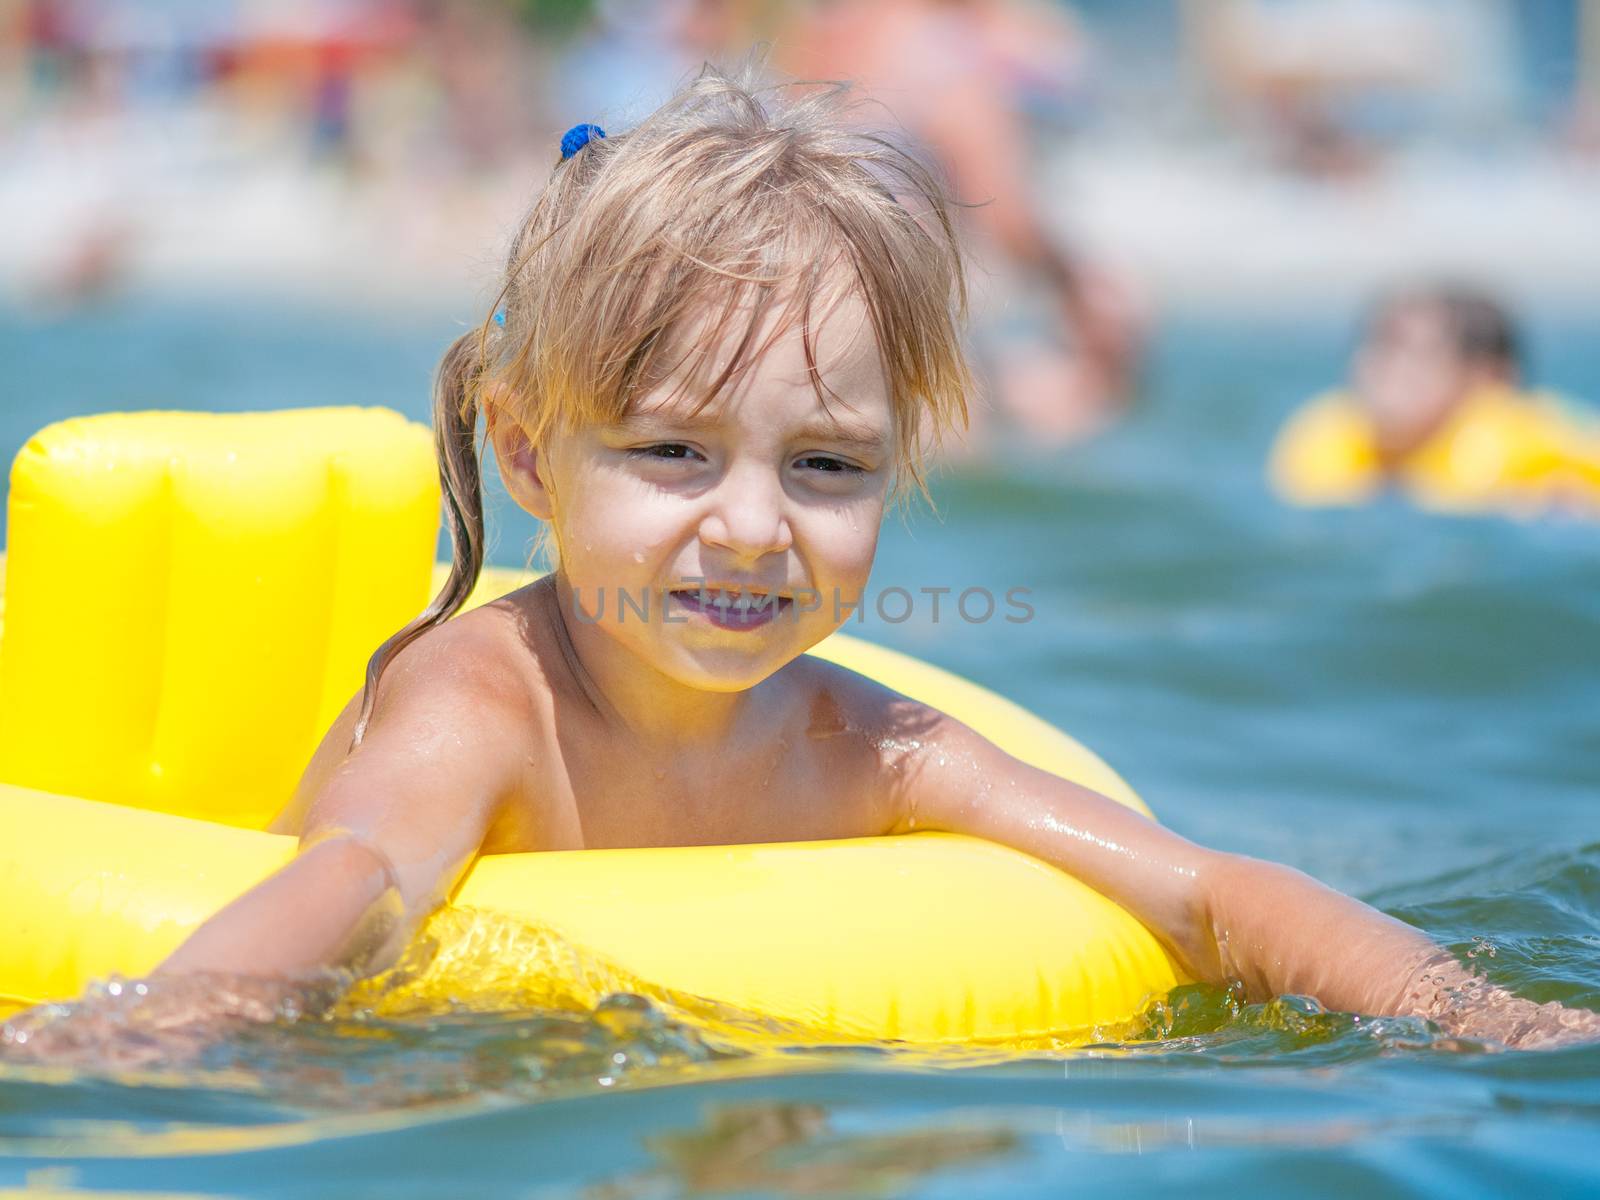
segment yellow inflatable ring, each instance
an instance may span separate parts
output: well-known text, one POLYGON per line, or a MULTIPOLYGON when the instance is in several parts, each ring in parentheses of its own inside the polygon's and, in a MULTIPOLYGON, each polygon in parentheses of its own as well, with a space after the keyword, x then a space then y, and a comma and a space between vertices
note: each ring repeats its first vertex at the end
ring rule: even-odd
MULTIPOLYGON (((874 840, 487 856, 477 861, 452 901, 456 912, 479 912, 543 936, 504 943, 495 973, 549 976, 551 937, 581 953, 572 960, 637 990, 694 998, 822 1035, 929 1042, 1002 1042, 1085 1035, 1132 1018, 1151 999, 1182 980, 1160 943, 1126 912, 1071 877, 1026 855, 974 839, 932 833, 874 840)), ((256 583, 263 553, 276 571, 293 573, 297 554, 281 535, 317 542, 316 522, 359 523, 396 555, 432 541, 434 493, 414 476, 427 433, 388 413, 350 410, 197 418, 193 413, 91 418, 44 431, 12 472, 9 575, 0 636, 0 725, 21 715, 35 694, 30 672, 80 637, 98 637, 90 598, 61 593, 85 584, 109 539, 153 540, 140 522, 167 523, 164 580, 149 562, 132 587, 97 588, 98 604, 149 613, 148 598, 130 592, 161 591, 164 660, 193 665, 242 622, 255 629, 256 583), (170 479, 138 501, 115 465, 139 459, 127 442, 142 444, 147 459, 214 480, 254 514, 225 542, 199 539, 216 577, 194 571, 189 597, 171 587, 187 570, 182 522, 217 519, 172 503, 183 490, 170 479), (324 463, 322 505, 293 494, 265 463, 306 457, 308 446, 392 441, 359 462, 324 463), (109 476, 114 494, 97 509, 87 489, 109 476), (194 461, 220 455, 236 472, 195 468, 194 461), (385 485, 337 474, 374 469, 385 485), (240 498, 233 489, 243 477, 258 490, 240 498), (190 625, 173 624, 171 608, 194 617, 190 625)), ((175 704, 199 740, 242 735, 230 706, 252 709, 250 687, 221 669, 179 679, 185 687, 210 685, 202 696, 152 699, 148 679, 124 712, 124 728, 83 727, 69 708, 25 723, 54 738, 46 753, 0 734, 0 907, 9 929, 0 944, 0 1006, 71 997, 101 976, 145 974, 219 907, 288 861, 294 839, 260 832, 259 808, 248 788, 237 789, 249 819, 223 809, 213 792, 215 753, 195 754, 148 707, 175 704), (120 778, 101 762, 93 800, 62 786, 101 742, 120 750, 140 720, 145 745, 120 778)), ((1128 786, 1091 752, 1021 707, 917 659, 837 634, 812 651, 954 715, 1016 756, 1147 812, 1128 786)), ((346 698, 360 681, 342 638, 365 648, 395 623, 387 612, 358 629, 345 617, 362 607, 325 578, 349 580, 348 571, 311 554, 293 650, 279 637, 278 656, 315 646, 315 661, 300 664, 301 680, 329 679, 346 698)), ((304 701, 271 729, 282 755, 303 761, 304 701)), ((402 602, 413 609, 431 580, 430 554, 402 602)), ((519 581, 504 572, 487 576, 477 598, 519 581)), ((102 717, 118 714, 111 698, 91 695, 85 702, 102 717)), ((138 683, 119 661, 106 668, 120 684, 138 683)), ((273 605, 281 579, 257 584, 273 605)), ((149 647, 130 650, 148 668, 149 647)))

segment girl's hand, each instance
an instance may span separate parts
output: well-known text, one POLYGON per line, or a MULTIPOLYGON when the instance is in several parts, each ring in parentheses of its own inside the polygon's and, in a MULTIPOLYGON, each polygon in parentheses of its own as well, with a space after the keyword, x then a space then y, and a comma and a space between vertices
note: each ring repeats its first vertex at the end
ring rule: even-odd
POLYGON ((1402 1003, 1455 1036, 1498 1043, 1513 1049, 1552 1049, 1585 1042, 1600 1042, 1600 1013, 1552 1002, 1540 1003, 1524 999, 1471 973, 1446 951, 1423 963, 1402 1003))
POLYGON ((209 1047, 245 1025, 293 1019, 306 1011, 319 1010, 336 998, 348 981, 329 972, 326 978, 292 980, 196 973, 139 980, 116 980, 96 986, 83 998, 68 1004, 43 1004, 21 1011, 0 1024, 0 1061, 97 1070, 127 1070, 154 1066, 177 1067, 193 1064, 209 1047))
POLYGON ((1571 1008, 1556 1002, 1537 1004, 1500 989, 1489 989, 1499 998, 1489 1001, 1489 1006, 1464 1020, 1457 1032, 1464 1036, 1493 1039, 1514 1049, 1552 1049, 1588 1042, 1600 1042, 1600 1014, 1589 1010, 1571 1008))

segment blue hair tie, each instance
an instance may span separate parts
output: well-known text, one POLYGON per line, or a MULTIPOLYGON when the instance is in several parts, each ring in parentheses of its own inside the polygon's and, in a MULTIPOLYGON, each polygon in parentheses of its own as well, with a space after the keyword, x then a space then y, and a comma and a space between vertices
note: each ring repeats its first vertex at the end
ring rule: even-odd
POLYGON ((605 131, 597 125, 590 123, 580 123, 569 129, 563 136, 560 143, 562 161, 569 159, 585 146, 593 137, 606 138, 605 131))
POLYGON ((498 308, 493 315, 493 319, 496 324, 503 326, 506 324, 506 308, 498 308))

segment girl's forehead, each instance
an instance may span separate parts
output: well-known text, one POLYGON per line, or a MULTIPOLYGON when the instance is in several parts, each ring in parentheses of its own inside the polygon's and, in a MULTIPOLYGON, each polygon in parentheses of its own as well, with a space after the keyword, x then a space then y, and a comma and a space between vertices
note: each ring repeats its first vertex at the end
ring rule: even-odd
POLYGON ((703 314, 679 336, 675 369, 629 404, 625 416, 690 418, 743 407, 754 400, 766 408, 783 399, 782 409, 857 410, 861 416, 889 406, 888 380, 868 309, 857 292, 822 298, 809 312, 795 312, 793 306, 774 302, 758 322, 745 311, 729 319, 725 314, 703 314), (713 393, 711 385, 732 367, 732 372, 713 393))

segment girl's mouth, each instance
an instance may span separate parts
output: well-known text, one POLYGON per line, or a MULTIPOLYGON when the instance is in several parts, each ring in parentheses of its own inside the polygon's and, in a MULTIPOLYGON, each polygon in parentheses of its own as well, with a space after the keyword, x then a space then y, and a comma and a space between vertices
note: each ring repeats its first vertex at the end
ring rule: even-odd
POLYGON ((762 627, 781 615, 787 615, 793 604, 792 598, 774 594, 738 593, 726 592, 716 588, 675 590, 667 593, 682 609, 705 618, 712 624, 720 628, 743 631, 762 627))

